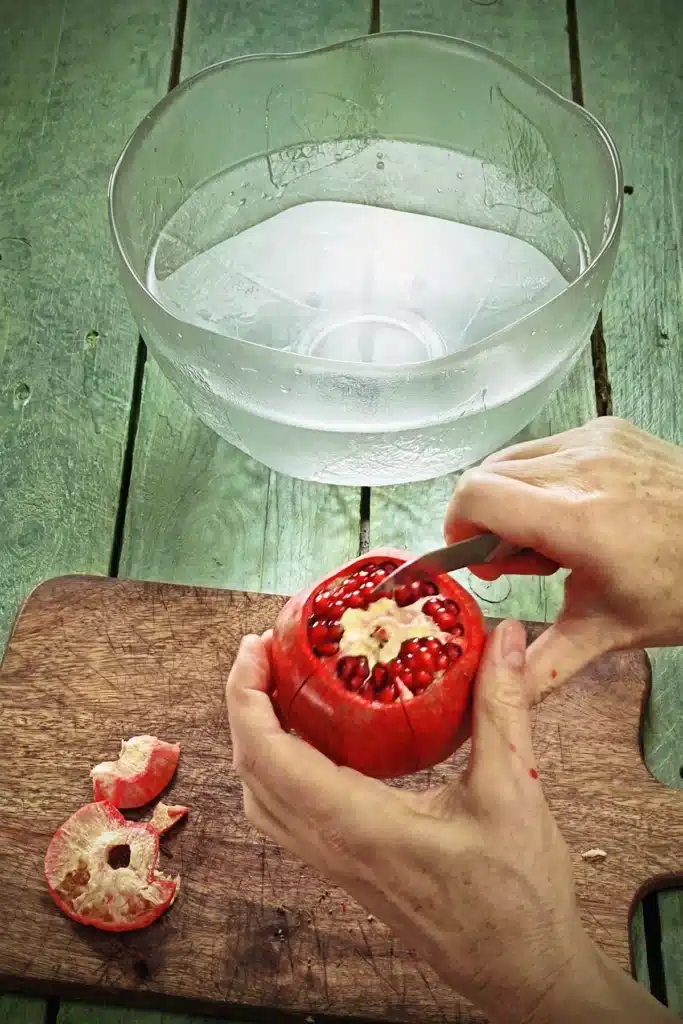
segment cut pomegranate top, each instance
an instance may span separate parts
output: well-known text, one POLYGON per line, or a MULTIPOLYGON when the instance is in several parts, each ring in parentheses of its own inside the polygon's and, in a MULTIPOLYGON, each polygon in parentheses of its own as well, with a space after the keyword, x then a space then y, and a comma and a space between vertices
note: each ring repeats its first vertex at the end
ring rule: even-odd
POLYGON ((146 824, 126 821, 112 804, 103 801, 86 805, 74 813, 55 833, 47 849, 45 860, 45 876, 53 899, 66 914, 79 922, 107 930, 129 930, 141 928, 152 922, 174 901, 180 882, 156 871, 159 849, 157 832, 146 824))
POLYGON ((375 551, 355 561, 288 602, 278 618, 274 629, 273 662, 276 690, 274 698, 286 724, 338 762, 378 776, 401 774, 436 763, 455 749, 457 728, 467 707, 471 685, 485 643, 483 617, 474 599, 448 575, 397 586, 392 594, 375 597, 373 588, 408 558, 405 552, 375 551))
POLYGON ((154 799, 165 789, 176 771, 180 752, 180 744, 171 744, 150 735, 141 735, 122 742, 119 758, 115 761, 104 762, 94 767, 92 772, 94 800, 107 800, 122 809, 140 807, 154 799))

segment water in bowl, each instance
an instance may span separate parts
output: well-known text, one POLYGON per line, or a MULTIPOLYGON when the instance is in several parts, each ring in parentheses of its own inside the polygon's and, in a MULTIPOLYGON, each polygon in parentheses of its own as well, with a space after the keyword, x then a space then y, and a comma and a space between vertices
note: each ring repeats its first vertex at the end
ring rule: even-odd
MULTIPOLYGON (((161 230, 151 253, 147 284, 160 303, 181 320, 224 336, 227 355, 234 338, 270 349, 340 361, 340 371, 352 372, 353 365, 421 363, 461 351, 519 320, 564 290, 586 265, 585 247, 560 210, 541 190, 516 180, 514 174, 460 153, 405 142, 354 139, 267 154, 232 169, 196 189, 161 230)), ((325 434, 335 428, 335 415, 311 417, 303 401, 283 415, 274 408, 256 415, 318 432, 318 440, 307 438, 312 460, 328 447, 325 434)), ((507 361, 490 367, 496 404, 505 404, 537 385, 523 361, 507 361)), ((363 436, 376 451, 377 436, 399 429, 394 414, 368 403, 364 421, 361 402, 353 414, 356 459, 363 460, 363 436)), ((215 423, 220 421, 220 404, 226 400, 216 387, 215 423)), ((434 419, 429 394, 425 394, 424 417, 434 419)), ((311 467, 293 473, 324 479, 311 467)), ((482 413, 476 406, 462 411, 465 418, 482 413)), ((410 430, 419 427, 419 417, 411 416, 410 430)), ((244 411, 254 413, 245 394, 244 411)), ((278 447, 277 432, 273 431, 273 448, 278 447)))

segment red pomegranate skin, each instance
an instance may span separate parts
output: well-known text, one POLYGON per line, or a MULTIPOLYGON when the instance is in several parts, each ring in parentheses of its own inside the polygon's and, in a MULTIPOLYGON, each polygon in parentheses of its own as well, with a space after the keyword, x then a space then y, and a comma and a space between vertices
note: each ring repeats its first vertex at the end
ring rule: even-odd
POLYGON ((435 577, 440 599, 456 602, 459 612, 455 641, 461 652, 458 660, 437 675, 430 684, 411 699, 398 699, 386 704, 347 689, 336 672, 340 656, 321 657, 315 653, 309 638, 309 624, 313 617, 313 603, 317 594, 366 566, 399 565, 412 558, 407 552, 390 548, 377 549, 332 572, 312 586, 288 600, 276 620, 271 651, 273 675, 272 699, 284 728, 293 731, 341 767, 346 766, 376 778, 394 778, 434 766, 449 757, 461 742, 460 727, 470 702, 473 683, 485 644, 485 623, 475 599, 448 575, 435 577))

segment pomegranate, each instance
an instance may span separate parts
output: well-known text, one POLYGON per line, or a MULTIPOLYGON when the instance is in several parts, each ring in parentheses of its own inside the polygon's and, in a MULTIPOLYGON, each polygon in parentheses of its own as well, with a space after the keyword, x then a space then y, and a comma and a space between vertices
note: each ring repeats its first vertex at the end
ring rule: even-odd
POLYGON ((275 622, 272 650, 274 688, 271 696, 285 728, 291 729, 337 763, 379 778, 395 777, 427 768, 447 758, 458 746, 458 729, 467 710, 471 688, 486 638, 483 617, 474 599, 448 575, 397 586, 390 596, 373 597, 373 588, 409 557, 406 553, 383 548, 363 556, 288 601, 275 622))
POLYGON ((126 821, 113 804, 102 800, 82 807, 58 828, 51 840, 45 856, 45 876, 52 899, 63 912, 79 923, 110 931, 126 931, 140 929, 152 923, 173 903, 179 888, 179 878, 173 879, 156 870, 159 853, 158 832, 148 824, 126 821))
POLYGON ((119 760, 100 763, 90 773, 93 780, 93 795, 95 801, 106 800, 122 810, 141 807, 157 797, 169 783, 176 771, 180 752, 180 744, 171 744, 149 735, 141 735, 122 742, 119 760))
POLYGON ((160 835, 164 834, 168 831, 178 822, 188 815, 188 807, 178 805, 170 806, 160 801, 155 807, 151 819, 146 823, 160 835))

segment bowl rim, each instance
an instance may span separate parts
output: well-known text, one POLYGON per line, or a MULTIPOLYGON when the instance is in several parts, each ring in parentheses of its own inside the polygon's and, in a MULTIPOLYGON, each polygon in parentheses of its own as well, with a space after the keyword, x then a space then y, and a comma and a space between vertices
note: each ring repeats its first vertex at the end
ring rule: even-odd
POLYGON ((616 205, 609 229, 599 249, 576 278, 562 291, 511 324, 503 327, 461 350, 434 359, 408 363, 373 363, 366 366, 312 355, 277 352, 280 357, 291 357, 313 368, 363 376, 393 376, 405 370, 415 373, 429 373, 495 346, 497 338, 557 303, 585 281, 617 240, 623 219, 624 201, 622 163, 614 140, 600 120, 584 106, 567 97, 487 46, 458 37, 420 30, 395 30, 356 36, 319 47, 283 52, 259 52, 232 57, 210 64, 184 79, 156 102, 131 133, 123 147, 110 175, 107 193, 108 218, 116 250, 128 273, 147 298, 162 315, 176 325, 193 326, 221 342, 228 340, 251 349, 263 349, 274 356, 274 349, 259 343, 219 333, 206 326, 190 325, 166 308, 149 289, 132 265, 121 239, 114 211, 115 195, 121 174, 154 126, 160 121, 166 110, 198 81, 236 66, 257 61, 298 61, 331 52, 365 46, 378 46, 391 39, 413 39, 426 42, 446 44, 501 66, 520 80, 542 92, 557 105, 583 120, 596 134, 609 156, 614 177, 612 194, 616 193, 616 205))

